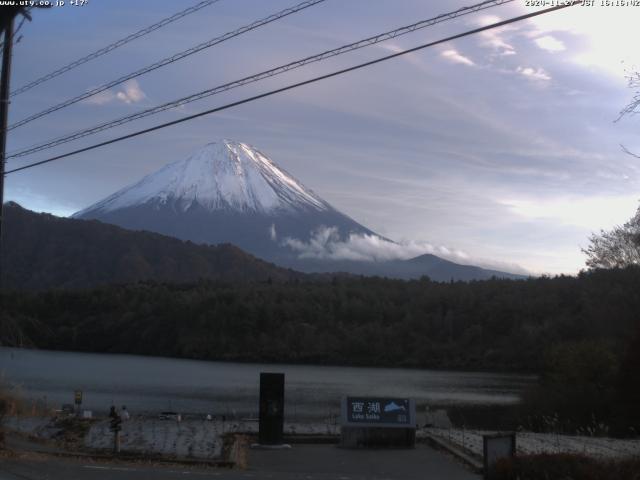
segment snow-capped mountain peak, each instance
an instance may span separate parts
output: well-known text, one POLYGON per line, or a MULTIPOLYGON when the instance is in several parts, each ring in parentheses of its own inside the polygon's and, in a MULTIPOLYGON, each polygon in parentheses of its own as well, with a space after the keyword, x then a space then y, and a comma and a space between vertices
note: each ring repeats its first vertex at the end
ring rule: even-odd
POLYGON ((124 208, 145 205, 170 205, 179 210, 186 210, 196 204, 210 211, 219 210, 264 213, 276 213, 280 211, 322 211, 332 209, 329 205, 262 153, 248 144, 225 139, 205 145, 188 158, 170 163, 159 170, 124 188, 103 200, 75 214, 74 217, 81 217, 90 212, 109 212, 124 208))
MULTIPOLYGON (((200 244, 230 243, 258 257, 289 268, 317 272, 350 272, 360 275, 379 275, 388 277, 415 278, 425 275, 438 280, 488 278, 502 273, 452 263, 430 254, 407 260, 377 260, 376 251, 382 256, 401 247, 377 234, 328 204, 261 152, 245 143, 222 140, 206 145, 186 159, 171 163, 101 201, 75 214, 75 218, 113 224, 127 229, 153 232, 200 244)), ((200 257, 194 254, 180 267, 191 275, 200 271, 200 257)), ((146 237, 148 249, 153 247, 152 237, 146 237)), ((156 268, 163 270, 164 257, 156 268)))

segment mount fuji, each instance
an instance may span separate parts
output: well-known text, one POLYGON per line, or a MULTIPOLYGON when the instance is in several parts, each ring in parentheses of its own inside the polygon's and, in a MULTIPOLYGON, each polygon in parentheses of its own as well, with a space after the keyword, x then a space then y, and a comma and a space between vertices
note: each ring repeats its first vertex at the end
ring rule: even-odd
POLYGON ((72 216, 79 219, 95 219, 133 230, 148 230, 195 242, 208 244, 231 243, 261 258, 280 263, 292 263, 294 253, 280 242, 284 238, 308 239, 311 232, 323 226, 337 227, 341 237, 351 233, 376 235, 373 232, 337 210, 255 148, 244 143, 222 140, 205 146, 186 159, 170 163, 153 173, 72 216))
POLYGON ((210 244, 231 243, 260 258, 303 271, 344 271, 359 274, 411 278, 428 275, 437 280, 488 278, 492 276, 514 277, 514 275, 454 263, 432 255, 424 255, 412 259, 371 262, 356 261, 352 258, 328 259, 305 257, 293 247, 303 245, 317 246, 317 232, 330 228, 332 241, 343 242, 354 236, 374 238, 393 244, 336 209, 254 147, 237 141, 221 140, 204 146, 188 158, 171 163, 89 207, 74 214, 75 219, 94 219, 132 230, 147 230, 198 243, 210 244))

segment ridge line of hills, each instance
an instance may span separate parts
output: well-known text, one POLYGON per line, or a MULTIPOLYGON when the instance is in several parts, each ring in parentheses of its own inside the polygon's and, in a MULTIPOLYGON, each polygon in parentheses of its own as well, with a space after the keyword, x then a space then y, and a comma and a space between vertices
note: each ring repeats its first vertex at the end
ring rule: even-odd
POLYGON ((147 280, 176 283, 183 283, 205 279, 235 282, 258 281, 287 281, 318 277, 283 268, 259 259, 230 244, 202 245, 147 231, 132 231, 95 220, 79 220, 30 211, 13 202, 4 205, 5 224, 2 253, 3 271, 3 285, 12 289, 86 288, 115 283, 134 283, 147 280))
MULTIPOLYGON (((149 280, 172 283, 187 283, 203 279, 230 282, 255 282, 272 281, 277 282, 327 280, 336 275, 349 275, 339 268, 334 271, 322 273, 302 273, 289 268, 284 268, 260 259, 231 244, 203 245, 147 231, 133 231, 95 220, 82 220, 32 212, 12 201, 5 205, 4 217, 5 223, 2 254, 4 287, 12 289, 81 289, 110 284, 134 283, 149 280)), ((431 255, 426 255, 405 261, 379 262, 368 266, 362 261, 363 275, 394 277, 393 268, 398 262, 413 266, 415 274, 407 278, 428 276, 435 281, 470 280, 483 271, 487 280, 497 273, 475 267, 455 264, 431 255), (437 266, 445 266, 444 271, 449 272, 453 268, 460 274, 456 277, 433 278, 429 271, 430 264, 434 265, 435 277, 440 276, 437 266), (385 266, 390 274, 384 275, 385 266)), ((337 261, 336 267, 345 266, 337 261)))
POLYGON ((206 144, 182 160, 171 162, 73 215, 77 219, 93 219, 132 230, 146 230, 198 243, 211 244, 230 243, 259 258, 300 272, 317 273, 347 272, 351 274, 406 279, 418 278, 424 274, 437 281, 462 280, 481 280, 493 277, 521 279, 525 276, 468 265, 461 265, 429 253, 408 260, 401 245, 378 234, 333 206, 259 150, 246 143, 224 139, 206 144), (388 247, 400 258, 390 259, 377 254, 388 247))

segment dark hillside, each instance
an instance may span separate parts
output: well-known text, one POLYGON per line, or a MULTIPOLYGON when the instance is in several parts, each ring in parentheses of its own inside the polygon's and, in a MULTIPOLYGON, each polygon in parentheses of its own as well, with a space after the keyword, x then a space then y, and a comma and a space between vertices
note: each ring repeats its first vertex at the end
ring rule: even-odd
POLYGON ((133 283, 145 280, 178 283, 191 282, 200 279, 235 281, 285 281, 306 276, 260 260, 230 244, 211 246, 199 245, 154 233, 128 230, 96 221, 84 221, 31 212, 14 203, 7 203, 4 210, 5 220, 2 255, 4 287, 12 289, 51 289, 85 288, 114 283, 133 283))

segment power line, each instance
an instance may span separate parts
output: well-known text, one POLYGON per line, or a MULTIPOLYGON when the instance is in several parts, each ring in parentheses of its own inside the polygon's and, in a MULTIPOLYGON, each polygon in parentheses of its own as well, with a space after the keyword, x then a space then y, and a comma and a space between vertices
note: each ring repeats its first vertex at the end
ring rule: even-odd
POLYGON ((177 107, 236 88, 296 69, 311 63, 317 62, 404 35, 436 24, 486 9, 512 2, 515 0, 487 0, 477 4, 466 7, 406 26, 402 27, 333 49, 286 64, 231 82, 221 85, 157 106, 147 109, 67 135, 17 151, 11 152, 6 158, 15 158, 25 156, 85 137, 120 125, 177 107))
MULTIPOLYGON (((18 43, 21 37, 16 37, 22 28, 26 20, 31 21, 31 17, 29 13, 30 8, 28 7, 21 10, 20 13, 22 16, 21 20, 16 29, 12 32, 11 40, 14 45, 18 43)), ((0 48, 4 48, 5 43, 4 40, 0 43, 0 48)))
POLYGON ((221 106, 148 128, 69 152, 7 171, 8 174, 28 169, 111 144, 148 133, 237 106, 323 80, 338 76, 356 70, 360 69, 433 46, 520 21, 558 10, 582 4, 581 0, 575 2, 563 4, 498 22, 461 33, 392 54, 327 74, 319 76, 260 94, 221 106))
POLYGON ((11 92, 11 97, 21 94, 39 85, 90 61, 114 50, 130 42, 148 34, 165 26, 186 16, 196 12, 221 0, 205 0, 147 27, 127 36, 96 51, 78 59, 11 92))
POLYGON ((92 89, 82 94, 62 102, 30 116, 9 126, 7 130, 12 130, 44 116, 74 104, 130 80, 180 60, 184 58, 238 36, 287 16, 323 2, 327 0, 306 0, 300 3, 233 31, 229 32, 166 58, 148 66, 92 89))
MULTIPOLYGON (((17 36, 26 20, 28 19, 28 16, 24 14, 20 22, 13 35, 13 39, 14 38, 17 36)), ((19 41, 19 37, 16 42, 19 41)))
MULTIPOLYGON (((11 40, 14 45, 18 43, 21 37, 16 38, 26 20, 27 20, 28 16, 24 14, 18 26, 13 33, 11 37, 11 40)), ((0 48, 4 48, 5 42, 4 44, 4 41, 0 43, 0 48)))

